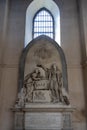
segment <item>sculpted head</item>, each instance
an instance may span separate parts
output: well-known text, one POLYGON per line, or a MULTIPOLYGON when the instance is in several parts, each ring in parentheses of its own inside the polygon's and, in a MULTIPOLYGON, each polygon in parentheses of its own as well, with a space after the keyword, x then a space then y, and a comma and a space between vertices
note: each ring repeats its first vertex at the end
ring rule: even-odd
POLYGON ((55 71, 59 68, 57 66, 56 63, 53 63, 51 66, 51 69, 55 71))

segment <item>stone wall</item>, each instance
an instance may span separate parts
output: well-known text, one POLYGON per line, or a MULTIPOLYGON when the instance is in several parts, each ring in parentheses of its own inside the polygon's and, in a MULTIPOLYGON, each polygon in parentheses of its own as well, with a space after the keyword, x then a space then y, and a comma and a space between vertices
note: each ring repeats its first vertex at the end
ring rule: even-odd
MULTIPOLYGON (((25 27, 26 10, 32 0, 26 0, 28 1, 20 0, 0 0, 0 129, 3 130, 12 130, 13 128, 13 122, 14 116, 10 109, 14 104, 16 99, 18 86, 18 68, 19 60, 21 52, 24 47, 25 27)), ((78 5, 77 7, 78 1, 76 0, 65 0, 63 1, 59 0, 55 0, 56 4, 58 4, 59 8, 60 8, 61 32, 61 45, 65 53, 66 58, 68 67, 68 76, 69 90, 70 98, 72 106, 76 107, 76 111, 74 114, 73 118, 75 130, 86 130, 85 125, 85 115, 86 117, 85 110, 85 95, 87 95, 83 92, 86 90, 85 87, 87 83, 85 82, 85 86, 84 83, 84 77, 85 76, 85 80, 86 82, 86 75, 83 75, 83 68, 81 63, 86 57, 86 51, 85 47, 87 43, 87 37, 86 39, 87 30, 86 23, 87 25, 87 20, 86 13, 87 7, 86 0, 81 0, 81 2, 79 5, 80 10, 78 10, 78 5), (81 19, 83 22, 79 23, 81 19), (80 32, 83 30, 83 31, 82 35, 80 32), (83 52, 85 52, 84 56, 83 57, 83 52), (84 40, 82 39, 84 36, 84 40)), ((85 74, 87 72, 87 71, 86 67, 84 70, 85 74)))

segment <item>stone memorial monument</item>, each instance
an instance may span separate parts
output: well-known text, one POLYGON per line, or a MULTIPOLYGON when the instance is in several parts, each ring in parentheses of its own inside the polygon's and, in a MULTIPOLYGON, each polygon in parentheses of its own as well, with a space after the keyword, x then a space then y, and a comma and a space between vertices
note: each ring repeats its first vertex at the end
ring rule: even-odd
POLYGON ((67 74, 67 69, 65 57, 63 51, 59 45, 53 40, 46 36, 39 36, 39 37, 31 41, 23 51, 20 59, 19 70, 19 75, 18 94, 17 99, 15 105, 13 109, 15 116, 14 130, 72 130, 72 118, 71 118, 73 110, 70 104, 68 91, 67 74))

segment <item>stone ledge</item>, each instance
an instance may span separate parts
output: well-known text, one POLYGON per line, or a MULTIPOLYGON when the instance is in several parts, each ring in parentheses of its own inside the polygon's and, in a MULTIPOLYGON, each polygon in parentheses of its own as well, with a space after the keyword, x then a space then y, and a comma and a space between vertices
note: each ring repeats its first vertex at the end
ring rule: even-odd
POLYGON ((35 107, 29 106, 31 107, 23 108, 12 108, 10 109, 14 112, 73 112, 77 109, 76 108, 69 106, 56 106, 52 107, 48 106, 43 106, 45 107, 41 106, 40 107, 38 106, 33 106, 35 107))

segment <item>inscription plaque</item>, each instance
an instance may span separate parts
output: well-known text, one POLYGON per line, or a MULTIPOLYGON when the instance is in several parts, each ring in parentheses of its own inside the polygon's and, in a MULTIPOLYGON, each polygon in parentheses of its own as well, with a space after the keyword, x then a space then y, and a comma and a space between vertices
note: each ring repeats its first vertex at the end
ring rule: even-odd
POLYGON ((42 129, 47 130, 48 129, 52 130, 56 129, 54 130, 61 130, 63 125, 62 124, 62 114, 60 113, 26 113, 25 116, 25 129, 28 130, 35 130, 33 129, 38 130, 44 130, 42 129))

